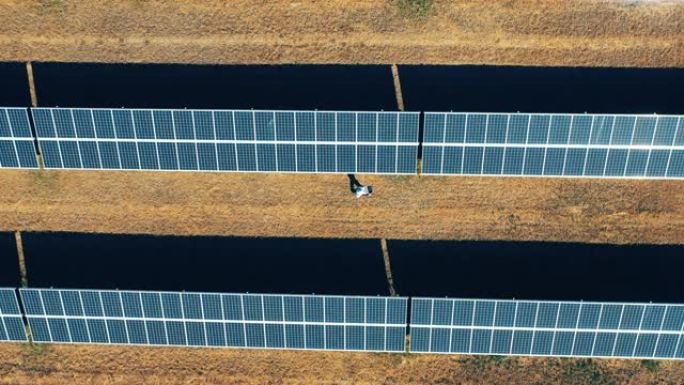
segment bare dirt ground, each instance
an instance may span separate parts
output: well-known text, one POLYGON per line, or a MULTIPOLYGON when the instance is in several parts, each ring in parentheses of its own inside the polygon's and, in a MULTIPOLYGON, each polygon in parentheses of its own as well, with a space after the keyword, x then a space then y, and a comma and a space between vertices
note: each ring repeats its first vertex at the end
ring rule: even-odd
POLYGON ((0 0, 0 61, 172 62, 177 63, 305 63, 490 64, 684 67, 684 3, 679 1, 589 0, 300 0, 257 1, 253 0, 133 0, 111 1, 73 0, 0 0))
POLYGON ((569 241, 623 243, 684 243, 684 181, 640 181, 513 178, 407 177, 359 176, 360 182, 374 185, 376 192, 372 198, 357 199, 349 192, 347 178, 343 175, 247 174, 209 173, 72 171, 19 171, 1 170, 0 175, 0 230, 212 235, 331 237, 410 239, 474 239, 569 241))
POLYGON ((408 385, 451 384, 468 385, 481 384, 532 385, 552 384, 565 385, 620 385, 641 384, 676 385, 684 383, 684 363, 660 361, 516 358, 463 356, 284 351, 93 346, 63 346, 55 345, 32 348, 27 345, 1 344, 0 349, 0 385, 49 385, 64 384, 115 385, 161 384, 168 385, 240 384, 247 385, 284 384, 294 385, 333 384, 397 384, 408 385))

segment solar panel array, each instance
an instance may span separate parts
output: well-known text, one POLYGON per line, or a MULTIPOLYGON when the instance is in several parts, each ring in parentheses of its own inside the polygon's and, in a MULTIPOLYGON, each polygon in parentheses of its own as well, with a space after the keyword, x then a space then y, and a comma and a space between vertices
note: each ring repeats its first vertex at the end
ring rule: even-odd
MULTIPOLYGON (((405 352, 407 317, 407 298, 381 297, 160 292, 102 290, 19 289, 24 311, 30 327, 33 341, 40 343, 124 344, 145 345, 395 352, 405 352)), ((684 305, 665 304, 426 298, 412 298, 410 352, 501 355, 665 359, 684 359, 684 305)), ((24 324, 14 289, 0 288, 0 341, 27 341, 24 324)))
POLYGON ((424 120, 423 159, 423 173, 427 175, 460 175, 543 176, 633 178, 684 178, 684 120, 677 116, 631 115, 488 113, 426 113, 424 120))
POLYGON ((684 342, 682 338, 684 322, 684 306, 659 304, 571 302, 413 298, 411 317, 411 352, 420 352, 539 356, 614 357, 650 359, 655 358, 684 359, 684 342))
POLYGON ((0 108, 0 168, 38 168, 36 153, 33 135, 31 131, 26 108, 0 108))
POLYGON ((19 289, 34 341, 39 342, 161 345, 284 349, 337 350, 391 352, 403 352, 405 345, 407 298, 279 295, 229 294, 88 290, 19 289))
MULTIPOLYGON (((254 172, 415 174, 418 156, 419 134, 419 112, 374 112, 239 110, 102 109, 69 108, 32 108, 38 142, 47 169, 107 169, 254 172)), ((465 175, 676 179, 684 178, 684 119, 672 115, 538 114, 514 113, 449 113, 425 112, 424 123, 422 173, 428 175, 465 175)), ((0 117, 0 167, 37 168, 36 157, 26 109, 4 108, 0 117)))
POLYGON ((403 112, 260 111, 254 110, 153 110, 131 109, 32 108, 32 113, 40 146, 47 168, 68 169, 184 170, 252 172, 342 173, 412 174, 416 173, 419 121, 419 113, 403 112))
POLYGON ((0 288, 0 341, 26 341, 27 339, 26 333, 15 291, 14 289, 8 288, 0 288))

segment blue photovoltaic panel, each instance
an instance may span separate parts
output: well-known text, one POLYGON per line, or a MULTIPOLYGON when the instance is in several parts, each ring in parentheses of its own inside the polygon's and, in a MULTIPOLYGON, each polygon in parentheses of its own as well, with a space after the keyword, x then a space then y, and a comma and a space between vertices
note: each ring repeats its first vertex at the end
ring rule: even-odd
POLYGON ((27 109, 23 108, 4 108, 0 107, 0 168, 38 168, 35 146, 28 119, 27 109))
POLYGON ((37 289, 20 289, 20 294, 35 342, 165 345, 284 349, 345 350, 388 352, 403 352, 405 346, 407 299, 395 297, 361 297, 198 293, 37 289))
POLYGON ((684 305, 663 304, 570 302, 469 299, 448 299, 412 298, 410 352, 542 356, 613 357, 651 359, 684 359, 684 342, 682 338, 684 322, 684 305))
POLYGON ((656 115, 541 114, 508 113, 436 113, 426 112, 424 122, 424 131, 422 173, 428 175, 466 175, 623 178, 676 179, 684 178, 684 120, 680 116, 656 115))
POLYGON ((354 112, 231 110, 164 110, 33 108, 32 112, 40 145, 47 168, 68 169, 184 170, 189 171, 343 173, 411 174, 416 172, 419 114, 410 112, 354 112))
POLYGON ((10 288, 0 288, 0 342, 5 341, 27 341, 27 337, 25 327, 19 307, 16 295, 15 290, 10 288))

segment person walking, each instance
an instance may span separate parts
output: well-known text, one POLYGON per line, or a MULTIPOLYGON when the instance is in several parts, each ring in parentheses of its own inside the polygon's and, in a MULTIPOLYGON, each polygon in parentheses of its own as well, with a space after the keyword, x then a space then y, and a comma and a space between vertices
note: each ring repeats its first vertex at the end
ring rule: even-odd
POLYGON ((363 196, 371 196, 373 192, 373 188, 371 185, 365 186, 360 183, 356 178, 354 174, 347 174, 350 184, 350 189, 352 193, 356 195, 357 199, 363 196))

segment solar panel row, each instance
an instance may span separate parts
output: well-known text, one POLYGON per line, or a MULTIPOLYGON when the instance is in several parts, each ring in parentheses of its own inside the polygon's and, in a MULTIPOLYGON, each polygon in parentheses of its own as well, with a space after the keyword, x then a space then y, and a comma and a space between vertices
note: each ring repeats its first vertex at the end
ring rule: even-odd
POLYGON ((403 298, 281 295, 227 294, 119 291, 37 289, 19 289, 34 340, 40 342, 126 344, 266 348, 378 351, 404 351, 406 324, 407 300, 403 298))
MULTIPOLYGON (((251 110, 174 110, 33 108, 32 112, 41 151, 47 168, 261 172, 415 174, 418 153, 418 113, 392 112, 263 111, 251 110)), ((680 116, 632 115, 490 113, 439 113, 427 112, 424 119, 422 172, 427 175, 474 175, 675 179, 684 178, 684 121, 680 116)), ((0 117, 0 167, 38 167, 26 109, 4 108, 0 117)))
POLYGON ((41 149, 47 168, 85 169, 178 170, 270 172, 363 173, 398 174, 415 174, 418 142, 418 113, 388 112, 267 111, 245 110, 158 110, 34 108, 32 112, 41 149))
POLYGON ((27 111, 25 108, 0 108, 0 168, 37 168, 36 152, 33 137, 29 123, 27 111))
MULTIPOLYGON (((407 298, 235 294, 89 290, 19 289, 34 342, 123 344, 293 349, 346 350, 389 352, 403 352, 405 343, 407 298)), ((413 298, 411 316, 411 352, 545 356, 600 357, 684 359, 684 305, 660 304, 413 298)), ((25 329, 14 289, 0 289, 0 341, 26 341, 25 329)))
POLYGON ((456 175, 551 176, 641 178, 684 178, 684 120, 676 116, 560 114, 450 113, 425 113, 423 147, 423 173, 429 175, 456 175))
POLYGON ((684 323, 684 305, 535 301, 413 298, 411 320, 411 352, 517 355, 657 358, 684 359, 684 343, 681 343, 684 323))
POLYGON ((26 333, 20 310, 14 289, 8 288, 0 288, 0 341, 26 341, 27 339, 26 333))

